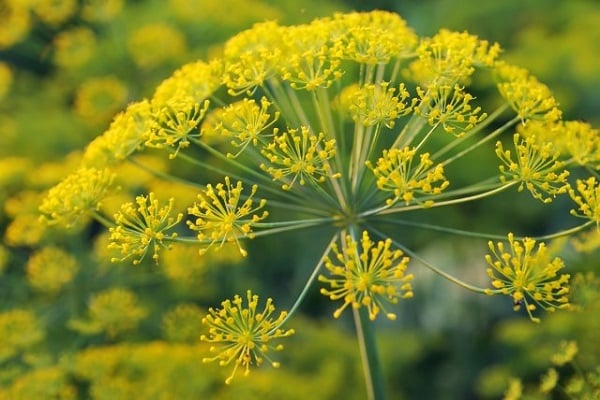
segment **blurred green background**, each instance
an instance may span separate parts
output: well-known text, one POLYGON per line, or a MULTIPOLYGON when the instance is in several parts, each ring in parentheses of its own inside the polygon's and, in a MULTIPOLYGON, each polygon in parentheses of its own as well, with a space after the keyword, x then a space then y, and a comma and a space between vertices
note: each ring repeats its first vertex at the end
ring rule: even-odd
MULTIPOLYGON (((0 283, 0 399, 167 399, 364 399, 359 355, 349 320, 332 321, 331 307, 314 289, 302 309, 304 316, 292 321, 297 334, 288 341, 280 370, 264 368, 226 388, 223 382, 226 372, 214 365, 201 363, 207 346, 198 342, 204 310, 231 294, 247 289, 274 297, 276 305, 287 309, 304 283, 303 248, 310 245, 310 239, 281 246, 262 242, 252 243, 249 259, 242 263, 236 257, 206 258, 201 264, 193 258, 194 249, 183 249, 165 258, 160 267, 109 264, 105 236, 99 226, 89 224, 72 233, 45 229, 38 221, 37 206, 45 191, 73 169, 85 144, 104 131, 114 115, 132 101, 151 95, 157 84, 183 63, 217 54, 223 41, 258 21, 276 20, 283 24, 301 23, 338 11, 384 9, 400 13, 421 37, 443 28, 469 32, 502 45, 506 59, 525 67, 554 90, 567 119, 582 119, 598 126, 600 97, 600 4, 596 0, 360 1, 288 0, 129 0, 44 1, 0 0, 0 283)), ((416 272, 415 299, 402 305, 399 321, 379 323, 379 342, 390 399, 500 399, 510 376, 517 376, 535 386, 561 339, 577 339, 585 356, 580 360, 582 369, 592 369, 600 359, 597 282, 591 277, 576 287, 587 308, 583 313, 546 315, 540 327, 512 311, 508 300, 471 295, 425 272, 416 272)), ((416 237, 423 254, 442 265, 455 266, 460 275, 477 281, 485 267, 469 244, 443 236, 433 242, 416 237)), ((510 204, 494 204, 494 214, 483 210, 464 210, 454 215, 439 215, 450 223, 472 218, 489 229, 508 215, 518 218, 510 204)), ((571 273, 596 271, 600 265, 598 250, 585 254, 565 253, 571 273)), ((155 183, 145 174, 130 172, 131 192, 155 183)), ((533 215, 531 228, 543 231, 562 222, 533 215)), ((530 213, 525 199, 519 212, 530 213)))

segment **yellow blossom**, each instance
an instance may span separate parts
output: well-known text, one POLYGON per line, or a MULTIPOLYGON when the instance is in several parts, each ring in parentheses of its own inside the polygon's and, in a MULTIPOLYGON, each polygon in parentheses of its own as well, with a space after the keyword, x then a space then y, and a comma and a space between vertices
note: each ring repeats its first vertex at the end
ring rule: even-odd
POLYGON ((37 290, 45 293, 54 294, 58 292, 66 285, 72 281, 78 269, 77 259, 62 249, 55 247, 44 247, 31 255, 26 265, 26 269, 28 280, 31 286, 37 290))
POLYGON ((258 205, 254 206, 253 198, 259 188, 254 184, 249 195, 242 197, 243 185, 240 180, 233 187, 229 177, 225 177, 225 184, 219 183, 215 186, 208 184, 203 192, 198 195, 198 202, 188 209, 188 214, 197 217, 194 221, 186 221, 191 230, 198 231, 197 237, 201 242, 209 243, 207 247, 200 250, 201 254, 214 244, 219 243, 219 247, 228 242, 235 242, 241 254, 245 256, 248 252, 240 246, 239 239, 244 238, 254 238, 252 226, 269 216, 267 210, 260 214, 255 214, 266 205, 266 200, 261 200, 258 205))
POLYGON ((138 298, 132 291, 122 288, 111 288, 96 294, 89 300, 87 319, 73 319, 69 321, 69 327, 83 334, 95 334, 103 332, 106 333, 108 337, 113 338, 121 334, 135 329, 141 320, 146 317, 147 313, 146 308, 139 304, 138 298))
MULTIPOLYGON (((398 14, 381 11, 373 11, 366 13, 358 13, 336 14, 332 22, 331 32, 332 38, 338 45, 342 58, 369 65, 385 64, 390 62, 394 59, 406 58, 412 55, 419 39, 414 32, 398 14)), ((317 27, 321 26, 321 21, 317 20, 313 24, 317 27)))
POLYGON ((457 85, 452 86, 448 85, 431 85, 426 91, 417 86, 417 93, 420 99, 418 106, 415 107, 415 114, 426 118, 429 124, 433 126, 439 124, 443 127, 444 131, 450 133, 460 136, 477 125, 487 117, 487 113, 482 113, 481 107, 477 107, 473 108, 470 103, 475 98, 470 94, 465 92, 463 88, 457 85))
POLYGON ((128 91, 124 83, 113 77, 109 77, 94 78, 85 82, 80 86, 75 95, 74 106, 75 112, 82 118, 89 123, 94 124, 100 124, 110 119, 126 103, 128 91))
POLYGON ((513 161, 511 150, 505 150, 502 144, 499 140, 496 145, 496 154, 504 164, 499 167, 503 175, 500 178, 503 183, 510 179, 520 182, 519 191, 527 188, 536 199, 548 203, 558 194, 566 193, 569 186, 567 180, 570 171, 564 169, 565 164, 558 160, 560 153, 556 150, 551 142, 537 144, 535 137, 531 136, 523 138, 518 133, 512 136, 517 160, 513 161))
POLYGON ((190 138, 200 137, 199 125, 204 116, 209 105, 209 101, 205 100, 202 104, 197 103, 191 98, 181 98, 164 104, 160 104, 155 107, 152 120, 145 145, 149 147, 161 148, 165 148, 177 147, 168 157, 175 158, 181 148, 189 147, 190 142, 190 138))
POLYGON ((32 3, 32 10, 40 20, 47 24, 57 26, 64 22, 77 12, 77 0, 63 0, 59 1, 51 0, 37 0, 32 3))
POLYGON ((235 295, 233 300, 226 300, 221 303, 222 308, 218 309, 209 308, 208 314, 201 322, 208 327, 208 335, 202 335, 201 340, 212 344, 210 351, 217 354, 213 357, 203 358, 204 362, 219 361, 219 365, 224 366, 234 363, 232 374, 226 380, 227 385, 231 382, 237 370, 241 366, 244 370, 245 375, 249 374, 251 365, 261 366, 265 359, 275 368, 279 367, 279 362, 273 361, 267 353, 271 351, 283 351, 283 344, 274 345, 269 342, 295 334, 293 329, 283 330, 281 326, 286 318, 287 312, 281 312, 276 319, 274 315, 275 309, 272 299, 268 298, 261 312, 259 306, 259 297, 248 290, 245 305, 242 297, 235 295))
POLYGON ((60 32, 54 39, 54 46, 55 50, 54 59, 56 64, 63 68, 76 68, 80 67, 90 60, 94 53, 96 45, 96 40, 93 30, 86 28, 79 27, 69 30, 60 32))
POLYGON ((573 361, 575 356, 579 351, 577 343, 574 341, 561 341, 558 352, 553 355, 551 359, 552 363, 557 366, 562 366, 573 361))
POLYGON ((154 68, 170 61, 175 61, 183 56, 187 50, 185 36, 176 28, 164 23, 156 23, 142 26, 133 32, 128 40, 128 49, 135 63, 142 68, 154 68))
POLYGON ((200 337, 201 329, 201 323, 203 316, 202 310, 194 304, 179 304, 164 315, 162 320, 161 327, 164 334, 167 339, 172 342, 193 343, 200 337))
POLYGON ((61 182, 49 190, 48 194, 40 206, 40 211, 45 214, 44 219, 51 224, 59 224, 67 227, 71 227, 78 223, 81 218, 100 208, 101 202, 110 192, 113 187, 114 174, 109 169, 81 168, 67 177, 61 182))
POLYGON ((267 80, 275 74, 278 63, 282 56, 280 47, 282 31, 285 29, 273 22, 256 23, 252 28, 238 34, 226 42, 224 49, 224 74, 223 79, 230 95, 238 95, 244 93, 252 93, 267 80))
POLYGON ((427 198, 439 194, 450 185, 444 174, 444 167, 440 164, 434 165, 428 152, 419 154, 418 164, 414 161, 418 149, 406 147, 401 149, 384 150, 382 157, 378 159, 375 167, 369 162, 367 166, 373 173, 377 179, 376 184, 380 190, 393 193, 394 197, 387 200, 388 205, 400 200, 408 204, 414 201, 421 201, 418 197, 426 197, 426 203, 430 205, 432 201, 427 198))
POLYGON ((391 320, 396 319, 396 314, 387 310, 384 301, 395 305, 400 298, 411 298, 413 294, 410 282, 413 278, 412 274, 404 275, 410 258, 403 256, 402 250, 391 250, 392 241, 389 239, 375 243, 370 239, 368 233, 364 230, 361 240, 361 249, 359 250, 357 242, 349 235, 345 237, 340 251, 336 243, 333 248, 334 260, 329 257, 325 257, 325 268, 330 272, 331 277, 319 275, 319 281, 329 284, 330 288, 322 288, 321 293, 333 300, 343 300, 342 306, 335 310, 334 317, 338 318, 345 309, 349 306, 356 309, 363 307, 367 308, 370 320, 374 320, 381 311, 391 320))
POLYGON ((551 260, 545 244, 541 243, 535 248, 536 240, 529 238, 515 241, 513 233, 508 233, 508 239, 509 249, 506 249, 503 242, 494 243, 490 241, 487 245, 493 254, 484 256, 490 267, 487 271, 495 290, 487 289, 488 294, 498 293, 512 296, 515 310, 519 310, 523 304, 532 322, 539 322, 539 318, 533 316, 532 312, 536 310, 538 306, 548 311, 570 307, 567 295, 569 291, 568 282, 571 275, 558 273, 564 266, 563 261, 557 257, 551 260))
POLYGON ((107 130, 101 135, 88 144, 83 156, 82 165, 89 167, 104 167, 115 164, 124 160, 134 152, 143 148, 144 141, 148 140, 151 123, 152 109, 149 101, 143 100, 129 105, 126 110, 116 115, 107 130))
POLYGON ((389 128, 394 128, 395 120, 400 117, 409 114, 412 110, 412 105, 408 105, 406 99, 410 96, 403 83, 399 85, 397 95, 395 87, 389 87, 389 82, 381 82, 377 84, 368 84, 358 89, 352 93, 353 99, 349 109, 355 122, 360 123, 365 126, 369 126, 382 124, 389 128))
POLYGON ((280 113, 276 112, 270 113, 269 109, 272 105, 266 97, 262 97, 259 106, 254 99, 249 99, 245 98, 226 107, 217 109, 211 113, 211 117, 202 127, 202 134, 216 132, 227 137, 232 139, 232 144, 240 150, 232 157, 236 157, 244 151, 249 144, 257 146, 261 137, 268 136, 264 132, 274 124, 279 117, 280 113))
POLYGON ((550 368, 542 377, 539 389, 541 393, 548 393, 552 391, 557 385, 559 376, 555 368, 550 368))
POLYGON ((122 205, 120 212, 115 215, 116 227, 110 228, 110 241, 109 248, 119 249, 123 258, 115 258, 111 261, 123 261, 129 258, 133 258, 133 264, 139 264, 150 250, 153 260, 158 263, 160 248, 170 248, 166 242, 177 237, 177 232, 167 233, 172 229, 183 219, 183 214, 179 213, 174 217, 172 212, 174 199, 170 199, 168 204, 161 207, 159 202, 151 191, 148 196, 136 196, 136 203, 127 203, 122 205))
POLYGON ((44 339, 45 334, 41 323, 33 312, 29 310, 17 309, 11 309, 11 310, 0 312, 0 336, 2 339, 0 342, 0 362, 8 359, 38 343, 44 339))
POLYGON ((5 49, 17 43, 25 37, 31 28, 31 24, 30 11, 27 4, 21 4, 17 2, 10 2, 4 1, 0 7, 0 49, 5 49))
POLYGON ((260 168, 270 174, 274 180, 279 180, 284 182, 282 186, 283 190, 290 190, 296 182, 304 186, 306 182, 317 183, 325 182, 327 178, 336 178, 340 174, 333 173, 327 161, 335 155, 335 139, 326 140, 323 133, 315 135, 310 132, 309 128, 303 126, 299 129, 290 129, 286 132, 274 136, 272 142, 263 147, 261 152, 270 164, 261 164, 260 168))
POLYGON ((580 217, 588 219, 595 222, 597 226, 600 226, 600 185, 596 180, 596 178, 592 176, 584 180, 578 179, 576 182, 576 186, 577 192, 572 188, 569 189, 569 194, 573 201, 579 206, 577 210, 571 210, 571 214, 580 217))
POLYGON ((418 58, 409 67, 414 79, 426 88, 439 85, 453 87, 456 83, 461 83, 470 76, 478 65, 489 66, 493 65, 500 52, 500 48, 496 43, 490 46, 487 41, 479 40, 476 36, 463 32, 453 32, 446 29, 442 29, 433 37, 422 40, 416 51, 418 58))
POLYGON ((504 98, 517 114, 518 117, 524 122, 528 119, 540 119, 548 121, 555 121, 561 117, 560 112, 558 109, 558 104, 548 87, 538 81, 535 77, 531 76, 524 70, 520 69, 516 69, 509 65, 505 64, 499 64, 496 71, 499 81, 497 85, 500 95, 504 98))
POLYGON ((152 99, 153 104, 167 104, 178 99, 182 99, 191 98, 199 104, 206 100, 219 85, 221 80, 221 65, 220 61, 215 61, 208 63, 201 61, 196 61, 184 65, 178 69, 168 78, 159 84, 154 93, 152 99))

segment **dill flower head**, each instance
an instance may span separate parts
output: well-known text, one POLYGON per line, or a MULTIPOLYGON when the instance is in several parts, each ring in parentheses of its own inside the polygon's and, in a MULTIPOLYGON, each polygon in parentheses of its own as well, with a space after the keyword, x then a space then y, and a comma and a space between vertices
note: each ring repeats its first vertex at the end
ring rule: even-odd
POLYGON ((74 105, 75 113, 90 124, 101 124, 113 117, 116 112, 118 112, 125 103, 127 99, 128 90, 124 83, 112 76, 90 79, 82 84, 75 95, 74 105))
POLYGON ((580 217, 588 219, 595 222, 596 226, 600 226, 600 185, 596 180, 596 178, 592 176, 584 180, 578 179, 576 182, 576 190, 571 188, 569 190, 569 194, 573 201, 579 206, 577 210, 571 210, 571 214, 580 217))
POLYGON ((108 337, 113 338, 124 333, 135 329, 141 320, 145 318, 147 314, 147 309, 141 305, 135 293, 128 289, 120 288, 111 288, 96 294, 90 299, 88 307, 88 315, 86 319, 73 319, 69 321, 69 327, 83 334, 90 334, 105 333, 108 337))
POLYGON ((13 309, 0 313, 0 337, 2 337, 2 341, 0 341, 0 362, 12 357, 16 354, 38 343, 44 339, 45 333, 41 323, 32 311, 20 309, 13 309))
POLYGON ((107 169, 81 168, 67 177, 57 185, 50 189, 47 196, 42 202, 40 206, 40 210, 44 215, 44 219, 51 224, 59 224, 67 227, 71 227, 78 223, 82 217, 86 216, 91 212, 99 210, 102 201, 110 192, 113 187, 114 174, 107 169))
MULTIPOLYGON (((169 242, 195 246, 203 257, 226 253, 225 245, 235 246, 242 257, 254 250, 243 242, 273 240, 280 248, 308 237, 301 256, 313 270, 292 309, 295 313, 315 281, 322 284, 321 292, 339 305, 334 316, 352 307, 359 334, 381 313, 394 320, 393 303, 412 296, 411 275, 406 273, 409 261, 473 292, 510 295, 517 307, 524 303, 530 316, 538 306, 550 310, 567 307, 568 275, 558 275, 563 266, 561 258, 550 259, 543 244, 536 247, 536 238, 517 240, 510 234, 509 245, 490 243, 491 254, 487 258, 493 289, 478 288, 459 279, 420 256, 416 232, 435 234, 442 232, 468 237, 497 238, 497 234, 479 232, 470 221, 442 220, 428 215, 458 215, 457 208, 473 204, 491 208, 498 193, 508 196, 526 188, 538 199, 537 208, 567 191, 580 207, 576 214, 585 217, 579 225, 547 236, 569 235, 587 227, 595 218, 589 168, 597 165, 596 148, 588 128, 562 122, 560 109, 550 90, 524 69, 501 60, 501 47, 470 34, 443 29, 431 37, 419 38, 399 15, 382 11, 340 14, 294 26, 284 26, 272 21, 258 23, 227 40, 218 59, 186 63, 160 83, 150 98, 136 103, 117 116, 109 129, 86 148, 84 168, 116 168, 124 160, 162 180, 194 190, 194 201, 184 196, 186 215, 162 219, 170 211, 157 204, 143 214, 127 206, 111 230, 122 235, 116 242, 123 259, 137 259, 169 242), (143 158, 142 152, 164 157, 166 165, 157 167, 143 158), (497 155, 502 163, 501 169, 482 162, 497 155), (506 148, 502 138, 512 135, 514 150, 506 148), (135 229, 126 232, 121 226, 136 218, 135 229), (561 128, 569 129, 569 145, 561 139, 561 128), (581 180, 577 190, 569 192, 574 176, 581 180), (158 221, 155 229, 145 218, 158 221)), ((248 326, 247 318, 254 318, 257 299, 249 293, 247 307, 240 296, 222 303, 223 310, 211 310, 205 320, 210 334, 203 338, 224 344, 212 359, 246 369, 261 362, 268 347, 248 330, 258 328, 265 339, 284 335, 282 325, 288 318, 272 320, 270 300, 266 312, 255 316, 269 323, 248 326)), ((80 216, 71 206, 60 210, 51 191, 45 209, 55 220, 80 216)), ((200 276, 206 258, 187 275, 177 265, 164 269, 173 280, 200 276)), ((83 209, 105 223, 111 222, 95 208, 96 196, 83 209)), ((502 218, 502 232, 518 229, 514 218, 502 218)))
POLYGON ((381 311, 385 312, 386 317, 393 320, 397 315, 387 310, 384 302, 395 304, 401 298, 411 298, 413 294, 410 282, 413 278, 412 274, 404 275, 410 258, 404 256, 400 249, 391 250, 391 240, 381 241, 374 243, 369 237, 368 232, 364 231, 361 240, 361 250, 358 249, 358 244, 350 235, 346 236, 341 251, 336 244, 332 249, 336 259, 332 261, 329 257, 325 257, 325 268, 330 272, 331 278, 320 274, 319 281, 329 284, 330 288, 322 288, 321 293, 333 300, 343 300, 342 306, 335 310, 334 317, 338 318, 349 305, 354 308, 367 307, 370 320, 374 320, 381 311))
POLYGON ((135 203, 126 203, 122 205, 119 213, 115 214, 116 227, 110 228, 110 241, 109 248, 118 249, 123 257, 114 259, 111 261, 122 261, 129 258, 133 258, 133 264, 139 264, 150 250, 154 262, 158 261, 160 249, 169 247, 166 242, 177 237, 177 232, 168 233, 167 231, 177 225, 183 218, 183 213, 173 214, 174 198, 170 199, 167 205, 162 206, 151 191, 148 196, 138 196, 135 203))
POLYGON ((31 28, 31 20, 29 6, 20 2, 10 2, 4 1, 0 9, 0 49, 8 48, 17 43, 25 37, 31 28))
POLYGON ((45 247, 33 254, 29 259, 26 265, 26 269, 28 280, 31 286, 37 290, 51 294, 57 293, 67 284, 71 282, 77 272, 78 268, 77 260, 71 255, 62 249, 55 247, 45 247))
POLYGON ((96 38, 93 31, 87 28, 78 27, 67 31, 63 31, 56 35, 53 41, 55 51, 54 60, 57 65, 63 68, 77 68, 85 64, 94 54, 96 43, 96 38))
POLYGON ((188 209, 188 214, 197 217, 194 221, 186 221, 191 230, 198 231, 197 237, 200 241, 209 244, 205 248, 201 249, 201 253, 205 252, 208 248, 217 243, 221 246, 228 242, 235 242, 241 254, 245 256, 248 252, 239 244, 238 236, 253 237, 252 225, 268 217, 268 212, 264 211, 260 214, 256 213, 265 206, 266 200, 261 200, 258 205, 254 205, 253 198, 257 191, 257 186, 253 186, 250 193, 245 200, 241 201, 243 190, 242 182, 238 181, 236 185, 232 185, 229 177, 225 177, 225 183, 218 183, 214 188, 210 183, 198 197, 198 202, 188 209))
POLYGON ((201 334, 201 324, 203 313, 199 307, 193 304, 179 304, 174 308, 167 312, 163 317, 161 327, 165 337, 170 341, 174 342, 191 343, 195 342, 201 334))
POLYGON ((541 243, 536 247, 536 241, 530 238, 515 240, 513 233, 508 233, 508 249, 503 242, 493 243, 491 240, 488 244, 492 254, 485 257, 490 267, 487 272, 492 281, 493 290, 488 288, 488 293, 498 292, 512 297, 515 310, 519 310, 523 304, 532 321, 539 322, 539 318, 533 316, 533 311, 537 310, 538 306, 548 311, 553 311, 558 308, 566 308, 570 307, 568 298, 569 288, 568 284, 570 275, 558 273, 564 266, 563 261, 557 257, 551 260, 545 245, 541 243))
POLYGON ((229 384, 240 366, 244 369, 245 375, 249 374, 251 365, 261 366, 265 359, 275 368, 279 367, 279 362, 273 361, 267 353, 273 351, 282 351, 284 346, 280 344, 274 345, 271 341, 294 335, 294 329, 285 330, 280 327, 286 318, 287 312, 280 312, 279 316, 275 318, 275 308, 272 299, 268 298, 263 308, 259 306, 259 297, 248 290, 246 296, 246 304, 241 296, 235 295, 233 300, 226 300, 221 303, 222 308, 218 309, 209 308, 208 314, 202 319, 202 323, 208 326, 209 335, 202 335, 200 340, 212 343, 210 351, 218 354, 213 357, 205 358, 204 362, 218 361, 223 366, 233 363, 233 370, 230 376, 225 381, 229 384))
POLYGON ((133 32, 128 41, 128 49, 135 63, 142 68, 154 68, 163 64, 169 61, 176 60, 186 53, 187 47, 185 37, 179 30, 169 25, 162 23, 144 25, 133 32))
POLYGON ((505 150, 502 144, 499 140, 496 145, 496 154, 504 164, 499 167, 502 174, 501 181, 505 182, 511 178, 520 183, 519 191, 527 188, 535 198, 544 202, 550 202, 557 194, 566 193, 569 186, 567 179, 569 171, 565 169, 565 163, 558 160, 560 152, 555 150, 553 143, 549 142, 538 144, 534 135, 523 138, 518 133, 513 136, 516 160, 513 159, 511 150, 505 150))

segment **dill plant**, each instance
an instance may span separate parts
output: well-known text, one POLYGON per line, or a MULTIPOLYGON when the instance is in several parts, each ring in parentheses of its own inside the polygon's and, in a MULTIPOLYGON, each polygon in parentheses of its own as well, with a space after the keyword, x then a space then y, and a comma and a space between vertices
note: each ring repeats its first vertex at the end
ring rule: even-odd
POLYGON ((449 281, 475 293, 510 296, 516 311, 523 308, 532 321, 539 322, 539 310, 569 309, 569 276, 561 259, 550 254, 543 241, 574 234, 596 226, 600 217, 597 170, 600 165, 600 140, 597 132, 587 123, 562 120, 559 105, 548 88, 525 69, 502 60, 500 47, 467 33, 442 29, 432 37, 419 38, 399 15, 376 12, 340 14, 295 26, 281 26, 274 22, 260 23, 226 41, 221 58, 187 63, 162 82, 151 97, 132 104, 114 119, 110 127, 86 148, 80 168, 50 190, 40 208, 49 224, 71 226, 90 215, 111 230, 110 245, 121 253, 114 261, 140 263, 147 257, 160 264, 162 251, 178 244, 196 244, 200 254, 234 247, 244 258, 248 253, 247 240, 270 240, 282 234, 305 235, 313 229, 327 229, 329 235, 314 258, 307 281, 288 311, 276 312, 274 301, 249 292, 224 301, 202 320, 208 331, 200 339, 211 343, 213 355, 204 359, 231 368, 228 384, 239 369, 246 374, 265 361, 279 368, 272 354, 284 348, 280 341, 295 332, 287 326, 310 290, 316 287, 337 306, 332 316, 352 313, 362 354, 368 398, 383 399, 384 391, 374 338, 374 320, 381 316, 395 320, 394 304, 414 296, 411 270, 426 267, 449 281), (559 196, 573 199, 573 226, 541 237, 512 233, 519 226, 508 221, 501 232, 486 233, 416 221, 412 216, 439 208, 450 209, 507 193, 527 191, 545 208, 559 196), (481 288, 464 281, 425 259, 399 238, 398 229, 415 229, 489 239, 489 254, 480 261, 490 278, 490 288, 481 288), (174 206, 178 199, 160 199, 153 193, 141 194, 113 216, 102 213, 101 201, 117 190, 113 172, 122 162, 130 162, 164 180, 196 189, 197 197, 194 203, 174 206), (477 153, 497 155, 499 167, 482 179, 463 180, 453 167, 458 161, 477 153), (493 102, 477 102, 475 82, 488 82, 498 95, 493 102), (171 162, 167 170, 154 169, 139 155, 160 152, 171 162))

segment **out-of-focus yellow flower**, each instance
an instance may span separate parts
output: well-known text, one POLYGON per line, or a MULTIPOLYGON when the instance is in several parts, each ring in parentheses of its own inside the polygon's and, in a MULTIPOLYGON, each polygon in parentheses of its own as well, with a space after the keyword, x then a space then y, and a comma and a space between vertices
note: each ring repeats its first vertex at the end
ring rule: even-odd
POLYGON ((186 53, 187 49, 185 36, 177 29, 169 25, 162 23, 156 23, 158 24, 146 25, 134 31, 128 40, 128 49, 135 63, 142 68, 154 68, 171 61, 176 61, 186 53))
POLYGON ((54 39, 55 54, 54 57, 55 63, 62 68, 73 69, 80 67, 90 60, 94 54, 96 45, 96 38, 93 31, 87 28, 77 27, 70 30, 63 31, 56 35, 54 39))
POLYGON ((19 2, 11 1, 3 1, 0 5, 0 49, 7 48, 17 43, 25 37, 29 31, 31 27, 30 13, 27 4, 20 4, 19 2))
POLYGON ((39 19, 45 23, 54 26, 59 25, 75 14, 78 7, 77 0, 36 0, 31 2, 32 10, 39 19))
POLYGON ((69 327, 83 334, 95 334, 103 332, 109 337, 112 338, 129 331, 136 329, 140 321, 146 317, 147 313, 147 309, 141 305, 135 293, 127 289, 119 288, 111 288, 94 295, 89 302, 87 319, 74 319, 69 321, 69 327))
POLYGON ((5 360, 33 346, 43 340, 45 335, 43 328, 40 322, 33 312, 29 310, 14 309, 0 313, 0 336, 2 339, 0 342, 0 361, 5 360))
POLYGON ((29 259, 26 265, 26 269, 28 280, 31 286, 40 291, 45 293, 54 294, 58 292, 67 284, 72 281, 78 269, 77 259, 62 249, 55 247, 45 247, 35 252, 29 259))
POLYGON ((88 213, 99 209, 101 202, 109 193, 113 183, 114 175, 109 169, 82 168, 67 177, 58 184, 50 189, 47 196, 42 202, 40 206, 40 210, 44 215, 45 220, 51 224, 59 224, 67 227, 71 227, 77 224, 81 218, 87 216, 88 213))
POLYGON ((176 342, 184 342, 193 343, 199 339, 201 331, 201 324, 203 316, 202 310, 194 304, 179 304, 163 316, 161 327, 165 336, 169 341, 176 342))
POLYGON ((93 125, 105 123, 112 117, 123 107, 127 100, 128 90, 125 84, 116 78, 110 77, 94 78, 83 83, 78 89, 75 95, 74 106, 75 113, 87 122, 93 125))

